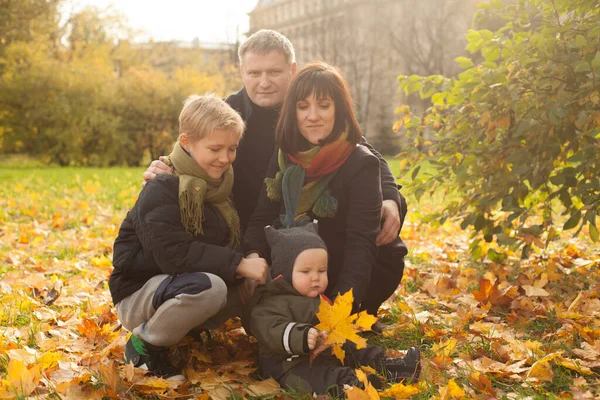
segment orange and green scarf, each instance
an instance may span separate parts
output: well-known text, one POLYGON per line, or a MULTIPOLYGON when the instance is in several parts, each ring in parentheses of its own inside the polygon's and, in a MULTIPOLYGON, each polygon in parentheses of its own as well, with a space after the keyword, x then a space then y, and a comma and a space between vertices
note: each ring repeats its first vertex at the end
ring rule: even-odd
POLYGON ((265 178, 268 197, 272 200, 277 201, 284 200, 285 214, 281 215, 281 221, 284 228, 295 226, 299 219, 310 211, 317 217, 332 217, 336 215, 338 207, 338 201, 331 195, 328 185, 338 170, 357 146, 347 141, 347 133, 343 133, 336 141, 322 146, 316 146, 307 151, 293 154, 286 154, 279 150, 278 159, 279 170, 275 178, 265 178))

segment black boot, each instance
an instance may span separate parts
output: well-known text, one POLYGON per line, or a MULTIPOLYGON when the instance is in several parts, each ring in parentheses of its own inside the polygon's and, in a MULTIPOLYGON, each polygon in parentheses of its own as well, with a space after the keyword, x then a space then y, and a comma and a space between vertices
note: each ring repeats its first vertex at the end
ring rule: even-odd
POLYGON ((168 348, 164 347, 155 346, 143 341, 132 334, 125 346, 125 362, 127 363, 132 362, 135 367, 146 369, 155 375, 162 378, 167 378, 181 374, 176 368, 167 361, 166 354, 168 348))
POLYGON ((420 360, 421 358, 419 349, 415 346, 409 348, 406 354, 403 358, 386 358, 383 362, 383 368, 389 381, 395 383, 408 379, 413 383, 417 382, 419 378, 421 370, 420 360))

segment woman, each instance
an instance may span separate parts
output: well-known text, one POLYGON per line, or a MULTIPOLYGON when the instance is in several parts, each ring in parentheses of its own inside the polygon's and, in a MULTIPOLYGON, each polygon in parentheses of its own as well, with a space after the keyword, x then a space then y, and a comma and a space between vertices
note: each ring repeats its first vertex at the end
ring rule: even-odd
POLYGON ((401 277, 403 265, 401 261, 407 250, 399 238, 382 249, 387 252, 397 253, 397 264, 393 266, 377 266, 375 261, 377 253, 376 238, 380 228, 382 199, 378 158, 362 145, 362 133, 354 115, 348 84, 335 68, 325 63, 315 63, 306 66, 293 79, 286 95, 276 131, 276 141, 279 149, 278 156, 273 158, 270 164, 261 197, 244 236, 244 247, 249 257, 266 257, 270 254, 264 231, 266 225, 290 227, 306 219, 318 219, 321 236, 329 249, 328 288, 326 293, 330 298, 353 289, 355 310, 359 309, 364 298, 378 298, 373 304, 361 305, 373 314, 391 292, 386 288, 386 297, 377 296, 385 282, 372 281, 372 277, 389 274, 401 277))

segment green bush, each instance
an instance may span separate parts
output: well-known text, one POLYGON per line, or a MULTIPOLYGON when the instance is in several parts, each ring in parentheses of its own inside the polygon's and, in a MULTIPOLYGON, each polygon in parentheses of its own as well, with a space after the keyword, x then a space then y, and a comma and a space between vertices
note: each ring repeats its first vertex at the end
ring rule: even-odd
POLYGON ((430 215, 429 219, 459 218, 463 228, 473 226, 476 232, 472 245, 474 256, 481 256, 481 239, 528 252, 533 244, 543 247, 557 235, 557 203, 567 219, 561 229, 587 228, 593 241, 598 241, 597 218, 600 202, 600 7, 596 0, 521 0, 507 4, 497 0, 481 5, 475 18, 478 23, 502 20, 505 24, 495 32, 486 29, 469 31, 467 50, 474 54, 473 59, 459 57, 456 61, 465 69, 457 78, 408 76, 399 76, 400 86, 408 95, 417 93, 432 104, 422 115, 414 115, 407 106, 399 107, 400 120, 396 124, 397 129, 405 129, 410 139, 401 154, 413 162, 412 186, 418 197, 426 191, 451 190, 460 194, 438 214, 430 215), (432 165, 431 174, 418 174, 423 162, 432 165))

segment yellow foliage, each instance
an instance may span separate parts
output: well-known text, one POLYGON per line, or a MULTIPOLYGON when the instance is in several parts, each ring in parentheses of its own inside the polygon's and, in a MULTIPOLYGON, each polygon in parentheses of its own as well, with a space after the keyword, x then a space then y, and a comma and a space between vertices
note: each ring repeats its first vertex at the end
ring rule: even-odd
POLYGON ((7 379, 2 381, 2 389, 0 389, 0 396, 4 396, 1 392, 11 392, 20 394, 28 397, 36 388, 42 377, 39 365, 35 365, 31 368, 27 368, 24 362, 20 360, 10 360, 6 370, 7 370, 7 379))
POLYGON ((325 342, 326 345, 332 345, 334 354, 343 364, 345 352, 341 347, 347 340, 355 343, 358 349, 364 348, 367 344, 367 340, 358 335, 356 331, 370 330, 372 325, 376 322, 376 318, 370 315, 365 311, 351 315, 353 299, 352 289, 342 295, 338 295, 335 300, 333 306, 329 303, 328 299, 322 296, 317 317, 320 321, 316 328, 320 330, 328 332, 328 336, 325 342))
POLYGON ((395 384, 387 389, 381 393, 381 396, 386 397, 390 397, 396 399, 407 399, 411 397, 424 391, 426 386, 425 382, 421 382, 413 385, 404 385, 403 383, 399 383, 395 384))
POLYGON ((371 384, 367 379, 366 374, 360 370, 355 370, 356 374, 359 381, 362 382, 365 388, 364 390, 357 387, 353 387, 344 390, 348 399, 349 400, 379 400, 380 397, 377 391, 371 384))
POLYGON ((454 379, 451 379, 446 387, 440 388, 440 396, 442 400, 459 399, 463 399, 466 395, 463 389, 456 383, 454 379))
POLYGON ((561 356, 562 352, 556 352, 548 355, 535 362, 527 374, 527 378, 531 379, 537 382, 548 382, 553 380, 554 374, 551 367, 550 362, 554 359, 561 356))

